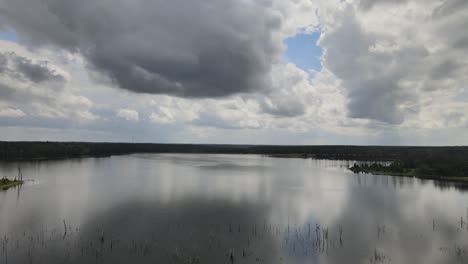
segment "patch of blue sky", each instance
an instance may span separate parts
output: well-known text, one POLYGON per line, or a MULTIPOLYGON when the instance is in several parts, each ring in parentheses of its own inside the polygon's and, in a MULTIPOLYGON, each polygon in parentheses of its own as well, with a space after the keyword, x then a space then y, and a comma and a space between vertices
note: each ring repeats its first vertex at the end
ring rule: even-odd
POLYGON ((7 28, 0 28, 0 40, 8 41, 13 42, 17 42, 17 37, 16 33, 13 29, 7 28))
POLYGON ((323 52, 321 48, 317 44, 317 42, 320 37, 320 32, 303 32, 299 33, 294 36, 284 40, 284 44, 288 47, 287 48, 283 55, 283 59, 284 61, 293 63, 300 68, 306 71, 311 72, 316 71, 320 71, 322 67, 321 64, 321 59, 323 52))

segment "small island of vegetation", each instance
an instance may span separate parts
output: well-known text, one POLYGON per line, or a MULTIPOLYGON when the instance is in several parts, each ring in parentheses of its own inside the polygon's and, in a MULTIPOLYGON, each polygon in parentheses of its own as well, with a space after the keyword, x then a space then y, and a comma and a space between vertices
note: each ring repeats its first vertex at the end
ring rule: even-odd
POLYGON ((23 180, 19 180, 17 179, 11 180, 7 178, 4 178, 0 179, 0 190, 5 190, 12 187, 23 184, 24 182, 23 180))
POLYGON ((368 173, 384 175, 389 175, 411 177, 415 177, 423 179, 428 179, 452 181, 464 182, 468 183, 468 159, 464 152, 453 151, 456 149, 449 149, 443 152, 433 152, 425 153, 425 155, 415 155, 415 153, 406 153, 389 164, 384 164, 376 162, 370 163, 355 163, 352 167, 348 168, 355 173, 368 173))

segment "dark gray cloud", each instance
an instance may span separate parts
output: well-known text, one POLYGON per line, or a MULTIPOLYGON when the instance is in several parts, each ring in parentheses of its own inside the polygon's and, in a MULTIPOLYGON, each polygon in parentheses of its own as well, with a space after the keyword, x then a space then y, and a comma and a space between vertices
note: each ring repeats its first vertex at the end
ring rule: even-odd
POLYGON ((37 83, 48 81, 64 81, 65 79, 62 75, 58 73, 53 69, 50 68, 47 61, 34 62, 30 59, 20 56, 13 52, 1 53, 0 51, 0 73, 6 74, 17 79, 25 79, 32 82, 37 83))
POLYGON ((63 81, 64 77, 48 67, 46 62, 42 62, 38 64, 34 63, 29 59, 19 56, 14 56, 13 59, 16 66, 17 71, 18 71, 24 76, 33 82, 37 83, 47 81, 63 81))
POLYGON ((281 26, 282 18, 270 9, 268 0, 224 1, 215 0, 197 1, 174 0, 168 1, 83 0, 79 2, 72 0, 0 0, 0 24, 14 28, 21 39, 33 46, 40 45, 54 45, 73 52, 78 52, 87 58, 93 68, 109 77, 116 85, 128 90, 144 93, 167 94, 185 97, 218 97, 265 88, 265 76, 270 70, 272 62, 281 51, 280 42, 276 40, 274 35, 281 26))

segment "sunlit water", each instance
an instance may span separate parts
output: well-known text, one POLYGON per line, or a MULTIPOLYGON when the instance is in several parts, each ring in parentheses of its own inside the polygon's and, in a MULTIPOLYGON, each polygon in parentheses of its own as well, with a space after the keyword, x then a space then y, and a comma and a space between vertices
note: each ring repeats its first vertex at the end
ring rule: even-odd
POLYGON ((23 186, 0 192, 0 263, 466 263, 468 240, 468 194, 458 187, 410 178, 353 174, 346 169, 353 162, 304 159, 288 159, 249 155, 182 155, 137 154, 135 155, 25 163, 0 163, 0 176, 15 177, 19 165, 28 181, 23 186))

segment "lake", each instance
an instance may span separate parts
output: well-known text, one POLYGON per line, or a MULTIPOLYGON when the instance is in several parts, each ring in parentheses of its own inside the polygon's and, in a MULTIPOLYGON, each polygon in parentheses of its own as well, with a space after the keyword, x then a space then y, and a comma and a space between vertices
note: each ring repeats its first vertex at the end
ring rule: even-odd
POLYGON ((134 155, 36 162, 0 163, 0 176, 15 177, 20 165, 24 178, 29 179, 24 185, 0 192, 0 263, 426 263, 466 263, 468 244, 468 195, 463 188, 446 183, 399 177, 354 174, 346 169, 354 162, 305 159, 274 158, 252 155, 162 154, 134 154, 134 155))

